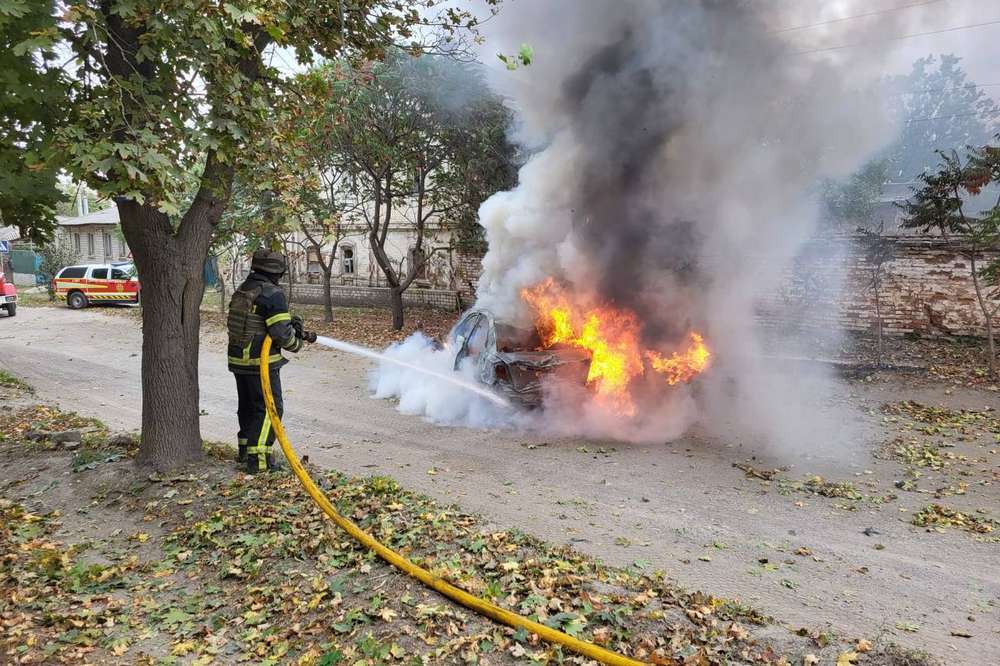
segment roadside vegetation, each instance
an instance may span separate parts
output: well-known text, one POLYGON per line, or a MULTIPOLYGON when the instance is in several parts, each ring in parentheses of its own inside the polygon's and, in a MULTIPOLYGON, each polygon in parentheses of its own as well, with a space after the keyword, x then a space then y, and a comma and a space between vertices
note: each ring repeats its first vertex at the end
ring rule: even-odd
MULTIPOLYGON (((583 659, 472 614, 389 567, 328 523, 288 474, 253 478, 236 472, 228 448, 209 445, 206 463, 167 475, 134 473, 135 437, 112 434, 98 421, 39 404, 23 393, 18 407, 0 416, 0 556, 0 660, 6 663, 277 664, 585 663, 583 659), (69 430, 81 433, 79 446, 66 444, 59 435, 69 430)), ((315 469, 316 478, 340 510, 382 541, 467 590, 578 637, 660 664, 782 664, 821 663, 892 664, 892 649, 861 639, 849 643, 818 630, 788 631, 741 602, 679 589, 662 572, 650 572, 642 561, 626 568, 612 568, 563 546, 547 544, 522 533, 485 524, 482 519, 407 491, 389 477, 353 478, 315 469)))
POLYGON ((0 368, 0 387, 21 390, 30 392, 32 390, 30 386, 22 380, 14 375, 0 368))

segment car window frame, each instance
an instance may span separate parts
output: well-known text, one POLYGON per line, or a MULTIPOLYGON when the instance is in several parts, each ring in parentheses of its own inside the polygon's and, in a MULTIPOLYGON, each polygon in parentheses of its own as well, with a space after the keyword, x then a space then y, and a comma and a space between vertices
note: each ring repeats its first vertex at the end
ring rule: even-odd
POLYGON ((463 357, 471 357, 471 353, 469 347, 471 342, 476 334, 480 331, 480 327, 485 327, 483 334, 483 339, 481 348, 476 357, 477 358, 486 351, 489 339, 489 322, 485 316, 480 315, 475 325, 470 332, 468 337, 463 345, 463 357))
POLYGON ((481 322, 485 317, 480 313, 473 313, 465 318, 456 329, 456 340, 459 345, 456 355, 454 365, 454 369, 458 369, 462 360, 468 356, 468 344, 473 334, 477 329, 481 322), (467 336, 458 335, 458 329, 467 322, 472 322, 467 336))
POLYGON ((97 266, 91 268, 91 279, 100 280, 109 280, 110 268, 106 266, 97 266), (97 274, 98 271, 104 271, 104 277, 98 277, 97 274))
POLYGON ((77 266, 67 266, 62 269, 61 270, 56 279, 85 279, 88 273, 88 268, 85 266, 75 265, 77 266), (66 276, 65 273, 73 269, 83 269, 83 272, 78 276, 66 276))

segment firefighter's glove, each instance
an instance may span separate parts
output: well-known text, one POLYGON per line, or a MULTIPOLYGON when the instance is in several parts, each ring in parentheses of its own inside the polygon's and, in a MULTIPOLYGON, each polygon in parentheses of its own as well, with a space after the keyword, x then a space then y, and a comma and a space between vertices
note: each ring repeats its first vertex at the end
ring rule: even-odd
POLYGON ((302 338, 305 342, 314 343, 317 341, 317 333, 310 331, 303 331, 302 338))
POLYGON ((292 315, 291 321, 291 325, 294 330, 295 336, 300 339, 304 339, 304 324, 303 320, 301 316, 296 314, 297 315, 292 315))

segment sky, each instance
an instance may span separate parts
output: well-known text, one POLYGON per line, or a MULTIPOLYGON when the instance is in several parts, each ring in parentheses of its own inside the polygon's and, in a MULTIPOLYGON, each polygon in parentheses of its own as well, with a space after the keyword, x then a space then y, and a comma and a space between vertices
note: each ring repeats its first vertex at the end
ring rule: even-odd
MULTIPOLYGON (((804 50, 858 43, 857 32, 870 26, 872 32, 870 44, 843 50, 863 54, 875 62, 881 61, 886 74, 906 73, 916 58, 931 54, 952 53, 961 57, 971 80, 978 84, 1000 84, 1000 0, 783 0, 784 5, 794 2, 800 26, 876 12, 885 13, 834 22, 810 28, 785 32, 789 39, 804 50), (914 34, 952 29, 961 29, 922 35, 914 34), (975 24, 988 24, 965 28, 975 24)), ((1000 99, 1000 85, 983 88, 994 98, 1000 99)), ((833 58, 841 50, 825 52, 833 58)))

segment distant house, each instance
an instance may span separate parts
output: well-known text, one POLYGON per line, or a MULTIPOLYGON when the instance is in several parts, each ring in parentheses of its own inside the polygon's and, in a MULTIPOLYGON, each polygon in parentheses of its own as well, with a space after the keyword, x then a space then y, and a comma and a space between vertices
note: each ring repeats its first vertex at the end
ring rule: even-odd
POLYGON ((57 216, 56 242, 61 246, 69 243, 80 263, 107 263, 131 259, 131 252, 124 238, 120 232, 118 210, 115 205, 103 210, 78 216, 57 216))
MULTIPOLYGON (((901 207, 913 194, 913 189, 921 184, 916 181, 900 183, 891 182, 884 184, 882 194, 876 204, 872 219, 869 223, 862 225, 874 229, 881 224, 886 235, 919 236, 922 232, 918 229, 909 229, 902 227, 907 215, 901 207)), ((987 186, 977 195, 963 195, 963 212, 970 217, 980 217, 1000 202, 1000 188, 993 186, 987 186)))

